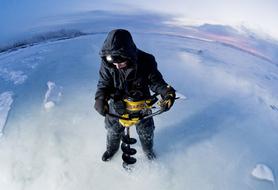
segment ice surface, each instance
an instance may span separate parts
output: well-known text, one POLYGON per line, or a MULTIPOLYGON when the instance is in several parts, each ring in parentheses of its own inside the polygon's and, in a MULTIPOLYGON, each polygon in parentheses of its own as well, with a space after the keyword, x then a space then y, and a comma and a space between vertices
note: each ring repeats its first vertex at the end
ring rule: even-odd
POLYGON ((12 81, 15 85, 24 83, 27 78, 27 76, 21 71, 19 71, 9 70, 5 68, 1 69, 0 67, 0 77, 7 81, 12 81))
POLYGON ((13 97, 12 99, 13 93, 8 91, 8 92, 1 93, 0 96, 0 136, 2 136, 4 131, 3 132, 8 116, 9 112, 11 108, 11 106, 13 102, 13 97))
MULTIPOLYGON (((0 76, 0 92, 13 92, 16 97, 8 122, 9 126, 0 142, 0 187, 6 190, 18 190, 22 189, 35 190, 53 189, 70 190, 111 189, 115 190, 128 188, 135 190, 150 189, 154 190, 209 189, 242 190, 251 189, 270 190, 269 183, 262 183, 250 178, 250 170, 258 160, 267 163, 274 172, 278 169, 277 157, 278 137, 277 112, 270 105, 278 107, 277 93, 278 67, 266 60, 235 47, 225 45, 215 41, 184 37, 178 29, 161 24, 161 17, 151 19, 150 15, 131 17, 100 14, 96 21, 93 16, 84 14, 83 17, 71 17, 60 25, 79 30, 93 29, 98 32, 71 39, 45 42, 11 52, 0 54, 0 68, 5 68, 9 71, 21 71, 29 78, 19 85, 8 79, 0 76), (156 127, 154 148, 159 158, 154 162, 149 162, 144 156, 139 142, 134 146, 138 152, 135 156, 138 161, 133 172, 127 174, 121 167, 122 162, 120 151, 109 163, 103 163, 100 158, 105 148, 106 131, 104 125, 104 118, 93 109, 94 95, 97 83, 100 58, 98 53, 108 31, 116 27, 123 27, 130 30, 138 47, 155 55, 159 69, 168 83, 181 93, 189 98, 185 101, 177 100, 171 110, 154 118, 156 127), (169 29, 172 35, 165 35, 169 29), (155 21, 156 26, 151 25, 155 21)), ((138 139, 135 128, 131 128, 131 136, 138 139)), ((188 31, 187 36, 196 36, 188 31)))
POLYGON ((44 105, 45 109, 49 110, 50 109, 54 107, 55 105, 61 101, 62 93, 62 87, 60 86, 58 86, 54 83, 56 82, 48 81, 47 83, 48 89, 45 95, 44 101, 44 105))
POLYGON ((258 179, 270 181, 274 183, 275 181, 273 172, 270 168, 270 167, 264 164, 257 164, 253 170, 252 171, 252 176, 258 179))

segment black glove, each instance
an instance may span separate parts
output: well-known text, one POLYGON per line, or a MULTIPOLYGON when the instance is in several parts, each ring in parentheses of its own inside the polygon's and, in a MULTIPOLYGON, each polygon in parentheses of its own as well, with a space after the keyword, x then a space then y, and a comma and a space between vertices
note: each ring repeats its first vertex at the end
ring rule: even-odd
POLYGON ((171 86, 167 86, 167 90, 165 95, 163 96, 162 97, 161 106, 163 110, 164 108, 164 111, 168 111, 173 105, 175 101, 176 95, 175 91, 171 86))
POLYGON ((98 113, 102 115, 103 116, 104 116, 108 113, 109 109, 108 102, 104 99, 96 99, 95 102, 94 107, 98 113))
POLYGON ((117 100, 119 101, 114 101, 114 105, 113 106, 115 110, 118 114, 122 115, 126 113, 126 105, 124 101, 122 100, 117 100))

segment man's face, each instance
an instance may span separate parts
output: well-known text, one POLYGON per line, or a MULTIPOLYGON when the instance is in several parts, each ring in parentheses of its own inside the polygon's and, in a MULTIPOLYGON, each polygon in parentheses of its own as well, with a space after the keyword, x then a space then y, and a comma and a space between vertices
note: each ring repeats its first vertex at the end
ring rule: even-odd
POLYGON ((125 62, 117 63, 113 63, 113 65, 115 65, 117 69, 122 69, 126 67, 127 65, 127 61, 123 61, 125 62))
POLYGON ((126 58, 119 56, 115 56, 107 55, 106 57, 106 61, 111 64, 112 64, 118 69, 122 69, 126 67, 127 67, 128 61, 126 58))

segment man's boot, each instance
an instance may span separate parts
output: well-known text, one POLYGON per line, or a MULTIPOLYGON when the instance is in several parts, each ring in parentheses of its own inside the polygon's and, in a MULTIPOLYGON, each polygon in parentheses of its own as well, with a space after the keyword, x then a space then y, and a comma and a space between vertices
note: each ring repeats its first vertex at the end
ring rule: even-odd
POLYGON ((157 157, 156 156, 153 150, 153 133, 147 134, 146 132, 144 135, 140 134, 139 137, 143 151, 145 155, 146 155, 149 160, 153 160, 157 157))
POLYGON ((144 153, 149 160, 153 160, 156 159, 156 155, 153 150, 152 146, 145 146, 145 145, 141 143, 142 144, 142 148, 144 153))
POLYGON ((107 150, 106 150, 102 156, 102 160, 104 161, 108 161, 111 160, 114 155, 117 151, 115 152, 111 152, 107 150))
POLYGON ((103 161, 108 161, 112 159, 112 158, 118 150, 120 145, 121 133, 119 134, 111 130, 108 130, 107 134, 107 138, 106 145, 107 147, 105 152, 103 153, 102 158, 103 161))
POLYGON ((154 130, 154 123, 152 118, 148 118, 150 119, 146 119, 140 122, 136 127, 142 147, 143 151, 149 160, 153 160, 157 157, 156 156, 153 150, 153 146, 154 130))
POLYGON ((149 160, 155 160, 156 159, 156 155, 153 151, 152 149, 151 151, 150 151, 147 153, 145 152, 146 155, 149 160))

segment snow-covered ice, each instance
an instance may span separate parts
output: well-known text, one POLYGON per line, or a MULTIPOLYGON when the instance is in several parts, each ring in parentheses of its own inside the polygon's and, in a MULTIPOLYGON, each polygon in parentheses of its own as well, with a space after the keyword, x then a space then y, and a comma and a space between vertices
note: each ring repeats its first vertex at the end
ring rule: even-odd
POLYGON ((11 92, 4 92, 0 94, 0 136, 2 136, 4 131, 3 132, 8 116, 9 112, 11 108, 11 106, 13 102, 13 97, 12 99, 13 93, 11 92))
POLYGON ((273 183, 275 182, 275 180, 273 172, 269 167, 270 166, 268 166, 264 164, 257 164, 254 169, 253 169, 251 174, 256 178, 261 180, 265 180, 269 181, 273 183))
POLYGON ((27 78, 27 76, 21 71, 10 71, 7 69, 6 68, 2 69, 0 67, 0 78, 1 76, 4 80, 13 82, 13 83, 17 85, 20 84, 24 83, 27 78))
MULTIPOLYGON (((277 117, 278 97, 278 68, 274 61, 278 48, 275 43, 239 35, 229 36, 232 45, 220 38, 194 28, 181 28, 165 24, 165 16, 146 14, 124 15, 106 12, 97 11, 51 19, 47 17, 47 27, 38 25, 29 34, 39 33, 52 34, 64 28, 83 32, 84 35, 72 38, 65 33, 64 39, 50 38, 39 38, 40 43, 24 48, 0 53, 0 68, 2 72, 0 79, 0 92, 2 92, 5 114, 10 113, 8 121, 6 116, 1 118, 6 124, 5 137, 0 140, 0 187, 6 190, 32 189, 64 189, 68 190, 111 189, 115 190, 128 188, 136 190, 149 189, 155 190, 208 189, 235 190, 257 189, 268 190, 273 188, 267 183, 263 183, 250 177, 250 169, 258 163, 268 163, 268 167, 277 172, 278 122, 277 117), (139 142, 135 146, 139 153, 135 156, 138 161, 132 173, 127 173, 121 168, 122 160, 119 152, 109 163, 103 163, 100 158, 104 150, 106 136, 103 119, 93 108, 93 98, 96 88, 100 58, 98 52, 109 30, 116 27, 130 30, 138 47, 155 55, 158 67, 166 80, 181 94, 186 95, 186 101, 178 100, 170 111, 155 117, 155 147, 158 157, 157 161, 151 163, 144 157, 139 142), (19 72, 17 76, 27 76, 21 83, 15 83, 9 75, 12 71, 19 72), (56 106, 48 112, 44 110, 56 106), (250 42, 247 47, 244 41, 250 42)), ((272 179, 270 175, 261 175, 263 170, 258 169, 257 176, 272 179)), ((132 136, 138 138, 134 128, 130 128, 132 136)), ((28 35, 29 39, 35 39, 28 35)))
POLYGON ((47 84, 48 88, 45 95, 44 102, 44 106, 46 110, 48 110, 52 108, 58 103, 61 101, 62 93, 62 87, 60 86, 58 86, 54 83, 56 82, 48 81, 47 84))

